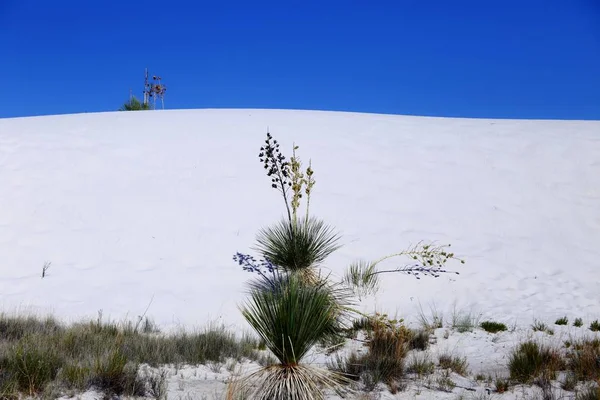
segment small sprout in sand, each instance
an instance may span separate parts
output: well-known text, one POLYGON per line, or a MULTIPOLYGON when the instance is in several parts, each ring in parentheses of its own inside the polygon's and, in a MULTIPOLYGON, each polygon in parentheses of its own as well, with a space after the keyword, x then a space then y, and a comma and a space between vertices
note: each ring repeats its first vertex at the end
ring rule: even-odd
POLYGON ((568 323, 568 319, 565 315, 564 317, 557 319, 555 322, 556 325, 567 325, 568 323))

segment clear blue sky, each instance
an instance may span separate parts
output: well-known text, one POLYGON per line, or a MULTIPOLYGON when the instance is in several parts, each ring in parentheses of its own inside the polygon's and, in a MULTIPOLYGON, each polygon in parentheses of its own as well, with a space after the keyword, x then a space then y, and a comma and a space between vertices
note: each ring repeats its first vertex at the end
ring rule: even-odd
POLYGON ((234 1, 41 0, 0 0, 0 72, 2 79, 0 117, 116 110, 128 98, 130 89, 141 98, 144 67, 149 67, 150 73, 160 75, 167 86, 166 108, 291 108, 443 116, 511 118, 600 119, 600 0, 502 0, 288 1, 234 1))

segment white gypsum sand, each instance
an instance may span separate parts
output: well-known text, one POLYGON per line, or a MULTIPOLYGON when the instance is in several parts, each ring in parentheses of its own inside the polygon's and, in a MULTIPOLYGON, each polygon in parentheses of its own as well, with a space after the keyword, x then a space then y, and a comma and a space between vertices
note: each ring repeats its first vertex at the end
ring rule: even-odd
MULTIPOLYGON (((231 261, 234 252, 250 253, 257 230, 284 215, 283 201, 270 184, 257 157, 268 127, 289 157, 293 141, 300 146, 299 157, 306 162, 311 159, 317 181, 311 201, 311 212, 334 226, 343 236, 344 247, 330 257, 325 266, 339 277, 351 261, 360 258, 373 259, 404 249, 421 240, 449 243, 466 264, 448 265, 462 274, 420 279, 398 274, 385 275, 380 293, 362 304, 367 311, 379 310, 417 321, 419 303, 427 313, 432 303, 447 314, 451 304, 471 308, 489 318, 528 325, 535 318, 552 320, 566 314, 590 319, 600 314, 598 261, 600 237, 600 122, 458 119, 329 112, 240 109, 99 113, 0 120, 0 251, 2 255, 0 286, 3 311, 30 309, 39 313, 51 312, 64 319, 94 318, 100 309, 106 318, 118 319, 140 315, 152 299, 148 313, 161 327, 205 325, 208 321, 221 320, 228 325, 247 328, 236 306, 244 299, 245 282, 253 276, 231 261), (52 262, 42 280, 44 262, 52 262)), ((400 266, 400 259, 381 266, 400 266)))

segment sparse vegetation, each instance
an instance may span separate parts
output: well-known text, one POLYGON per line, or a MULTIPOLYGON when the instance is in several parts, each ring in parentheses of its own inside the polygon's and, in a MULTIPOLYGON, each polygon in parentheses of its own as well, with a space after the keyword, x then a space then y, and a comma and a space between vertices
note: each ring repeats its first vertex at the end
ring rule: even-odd
POLYGON ((589 329, 592 331, 597 332, 599 332, 600 330, 600 321, 596 320, 592 322, 591 321, 589 329))
POLYGON ((577 379, 576 375, 570 372, 568 372, 565 376, 564 380, 561 385, 562 389, 566 390, 567 391, 573 391, 576 387, 577 383, 577 379))
POLYGON ((433 373, 435 369, 435 364, 431 360, 430 356, 425 352, 419 352, 417 353, 413 353, 407 366, 407 372, 416 374, 419 376, 427 375, 433 373))
POLYGON ((478 317, 469 312, 465 313, 460 312, 455 310, 452 316, 452 328, 457 330, 459 333, 463 333, 472 331, 477 325, 477 321, 478 317))
POLYGON ((100 317, 94 321, 78 323, 67 326, 59 323, 52 318, 19 317, 0 314, 0 395, 11 397, 23 392, 29 395, 40 394, 50 387, 58 394, 68 390, 85 390, 93 386, 113 394, 140 394, 147 387, 148 379, 138 376, 138 366, 143 363, 153 366, 172 363, 202 364, 211 361, 219 362, 229 358, 239 359, 244 358, 256 359, 259 355, 255 352, 258 342, 246 336, 239 338, 222 327, 211 326, 201 331, 190 333, 184 331, 171 335, 146 334, 136 330, 136 325, 131 322, 118 323, 102 322, 100 317))
POLYGON ((457 386, 447 374, 443 374, 445 375, 439 376, 434 380, 434 383, 433 388, 434 388, 441 391, 448 392, 448 393, 453 391, 452 390, 457 386))
MULTIPOLYGON (((327 371, 299 363, 311 346, 320 343, 331 350, 357 332, 357 322, 352 328, 345 327, 343 321, 349 313, 362 314, 350 308, 342 287, 338 292, 321 273, 320 266, 329 255, 338 249, 339 235, 322 221, 309 215, 310 198, 315 182, 311 165, 304 171, 300 160, 296 155, 297 146, 293 146, 293 155, 289 162, 280 150, 280 144, 268 133, 258 155, 273 188, 280 194, 284 202, 287 218, 270 227, 264 228, 258 233, 255 248, 263 258, 257 260, 250 255, 236 253, 234 259, 246 271, 257 273, 260 277, 260 283, 251 283, 250 302, 241 308, 243 315, 278 360, 277 364, 247 376, 242 384, 236 383, 237 387, 260 387, 260 398, 322 398, 321 386, 340 391, 340 383, 347 375, 348 363, 341 358, 327 371), (298 212, 304 194, 306 201, 305 216, 299 216, 298 212)), ((379 315, 358 323, 366 326, 368 352, 358 360, 358 371, 365 386, 372 387, 382 381, 393 387, 403 370, 403 360, 410 346, 426 348, 428 344, 428 334, 410 331, 398 321, 379 315)), ((452 272, 444 269, 445 262, 453 259, 465 263, 447 250, 448 245, 419 244, 406 250, 384 257, 374 262, 352 264, 341 283, 355 294, 374 292, 377 288, 379 274, 397 272, 410 274, 419 279, 421 275, 438 277, 442 273, 452 272), (375 266, 393 257, 408 257, 414 264, 390 270, 378 270, 375 266)), ((257 398, 258 391, 249 395, 257 398)))
POLYGON ((503 323, 492 321, 485 321, 480 324, 481 328, 490 333, 497 333, 502 331, 506 331, 507 329, 506 325, 503 323))
POLYGON ((430 306, 430 311, 429 316, 426 314, 421 306, 419 306, 419 320, 423 330, 430 331, 436 329, 442 328, 444 319, 442 313, 438 311, 436 305, 430 306))
POLYGON ((462 358, 457 356, 454 356, 448 353, 444 353, 439 356, 438 361, 440 367, 444 369, 448 369, 460 375, 466 376, 468 370, 468 364, 466 358, 462 358))
POLYGON ((573 326, 577 327, 581 327, 583 326, 583 322, 582 318, 576 318, 574 321, 573 326))
POLYGON ((532 326, 532 330, 536 332, 544 332, 550 335, 554 335, 554 331, 547 326, 544 322, 536 320, 532 326))
POLYGON ((426 350, 429 346, 429 336, 430 338, 429 332, 423 329, 414 331, 410 331, 412 332, 409 344, 409 348, 411 349, 422 350, 420 351, 426 350))
POLYGON ((568 318, 565 316, 556 320, 555 323, 557 325, 568 325, 568 318))

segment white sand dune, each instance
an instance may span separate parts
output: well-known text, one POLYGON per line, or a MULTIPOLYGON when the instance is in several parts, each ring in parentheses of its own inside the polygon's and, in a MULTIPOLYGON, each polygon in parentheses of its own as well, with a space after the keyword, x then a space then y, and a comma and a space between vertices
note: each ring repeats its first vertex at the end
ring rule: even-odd
POLYGON ((312 201, 312 211, 335 226, 343 235, 344 247, 330 258, 326 266, 339 276, 355 258, 375 258, 404 249, 422 239, 453 244, 453 250, 468 263, 454 266, 462 274, 419 280, 403 275, 387 275, 381 292, 364 306, 413 318, 420 302, 425 310, 433 303, 444 310, 454 304, 498 320, 528 324, 535 318, 550 320, 563 315, 600 318, 600 122, 453 119, 328 112, 264 110, 184 110, 129 113, 105 113, 9 119, 0 119, 0 307, 5 311, 20 309, 51 312, 65 318, 95 317, 98 310, 115 319, 140 315, 153 298, 148 314, 163 328, 176 325, 197 326, 220 317, 226 323, 246 327, 236 307, 244 297, 244 283, 251 277, 232 261, 233 252, 249 252, 258 229, 277 220, 284 212, 282 200, 270 186, 256 155, 268 128, 289 155, 293 141, 299 145, 302 160, 312 159, 317 183, 312 201), (44 262, 52 263, 44 280, 40 277, 44 262))

